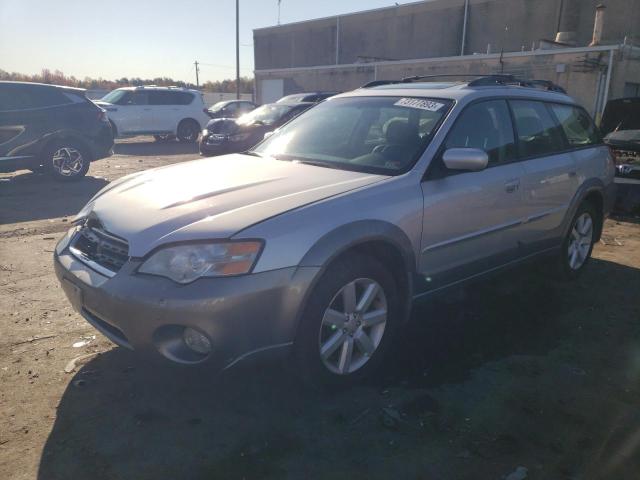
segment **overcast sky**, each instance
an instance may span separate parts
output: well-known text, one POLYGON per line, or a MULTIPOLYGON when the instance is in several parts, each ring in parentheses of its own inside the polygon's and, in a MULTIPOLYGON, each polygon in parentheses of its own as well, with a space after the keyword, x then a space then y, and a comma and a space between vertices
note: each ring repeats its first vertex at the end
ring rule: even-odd
MULTIPOLYGON (((235 0, 0 0, 0 69, 31 74, 40 72, 43 67, 81 78, 86 76, 110 79, 125 77, 149 78, 167 76, 178 80, 195 81, 193 61, 202 61, 200 82, 235 77, 235 0)), ((285 23, 393 5, 396 1, 380 0, 282 0, 281 22, 285 23)), ((251 76, 253 68, 253 42, 252 29, 277 24, 277 0, 240 0, 241 74, 251 76)))

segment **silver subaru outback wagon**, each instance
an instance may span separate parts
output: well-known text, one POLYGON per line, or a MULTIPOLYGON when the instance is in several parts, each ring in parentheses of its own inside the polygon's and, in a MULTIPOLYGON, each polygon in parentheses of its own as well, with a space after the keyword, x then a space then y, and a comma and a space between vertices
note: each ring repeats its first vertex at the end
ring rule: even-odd
POLYGON ((276 353, 292 354, 304 377, 318 383, 345 384, 361 379, 380 366, 392 347, 394 336, 407 320, 413 300, 539 256, 548 255, 565 277, 574 278, 584 269, 613 200, 614 165, 610 154, 588 114, 567 95, 527 83, 489 81, 440 83, 402 82, 368 86, 327 100, 280 128, 251 151, 212 159, 202 159, 134 174, 115 181, 96 194, 77 216, 74 225, 56 247, 54 263, 59 280, 73 306, 93 326, 118 345, 185 364, 207 363, 225 369, 247 358, 276 353))

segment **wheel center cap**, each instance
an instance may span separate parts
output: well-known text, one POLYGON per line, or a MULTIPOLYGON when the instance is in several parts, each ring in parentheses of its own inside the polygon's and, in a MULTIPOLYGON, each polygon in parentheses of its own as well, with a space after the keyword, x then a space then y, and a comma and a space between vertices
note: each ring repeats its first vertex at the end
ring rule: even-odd
POLYGON ((347 330, 351 332, 354 332, 357 328, 358 326, 359 314, 355 313, 349 313, 345 316, 347 317, 346 326, 347 330))

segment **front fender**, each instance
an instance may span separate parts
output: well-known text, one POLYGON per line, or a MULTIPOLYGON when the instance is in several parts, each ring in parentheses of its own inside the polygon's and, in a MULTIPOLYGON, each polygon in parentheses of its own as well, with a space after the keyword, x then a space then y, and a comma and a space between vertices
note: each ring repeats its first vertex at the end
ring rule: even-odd
POLYGON ((322 236, 309 250, 301 260, 300 267, 324 267, 345 251, 360 244, 376 241, 386 242, 394 247, 399 251, 403 258, 406 271, 413 273, 416 269, 416 258, 410 241, 407 235, 397 226, 387 222, 378 220, 363 220, 341 226, 322 236))

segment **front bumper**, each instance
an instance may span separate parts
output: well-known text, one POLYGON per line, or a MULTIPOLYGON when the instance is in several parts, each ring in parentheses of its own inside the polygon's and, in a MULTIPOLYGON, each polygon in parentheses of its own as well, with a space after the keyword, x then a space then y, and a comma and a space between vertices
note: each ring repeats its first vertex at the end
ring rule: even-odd
POLYGON ((220 368, 226 368, 253 354, 288 350, 294 339, 300 310, 307 291, 319 269, 294 267, 235 277, 200 279, 188 285, 179 285, 166 278, 135 274, 140 262, 128 261, 115 276, 109 278, 93 270, 73 256, 68 249, 54 255, 55 272, 67 296, 75 309, 90 323, 116 344, 151 355, 161 355, 170 360, 180 363, 208 363, 220 368), (185 327, 195 328, 209 338, 213 347, 212 353, 202 358, 192 356, 181 337, 185 327))
POLYGON ((215 143, 209 143, 209 137, 201 137, 199 144, 199 150, 202 155, 209 155, 214 156, 227 154, 232 153, 237 153, 242 150, 237 147, 234 143, 224 140, 215 141, 215 143))

